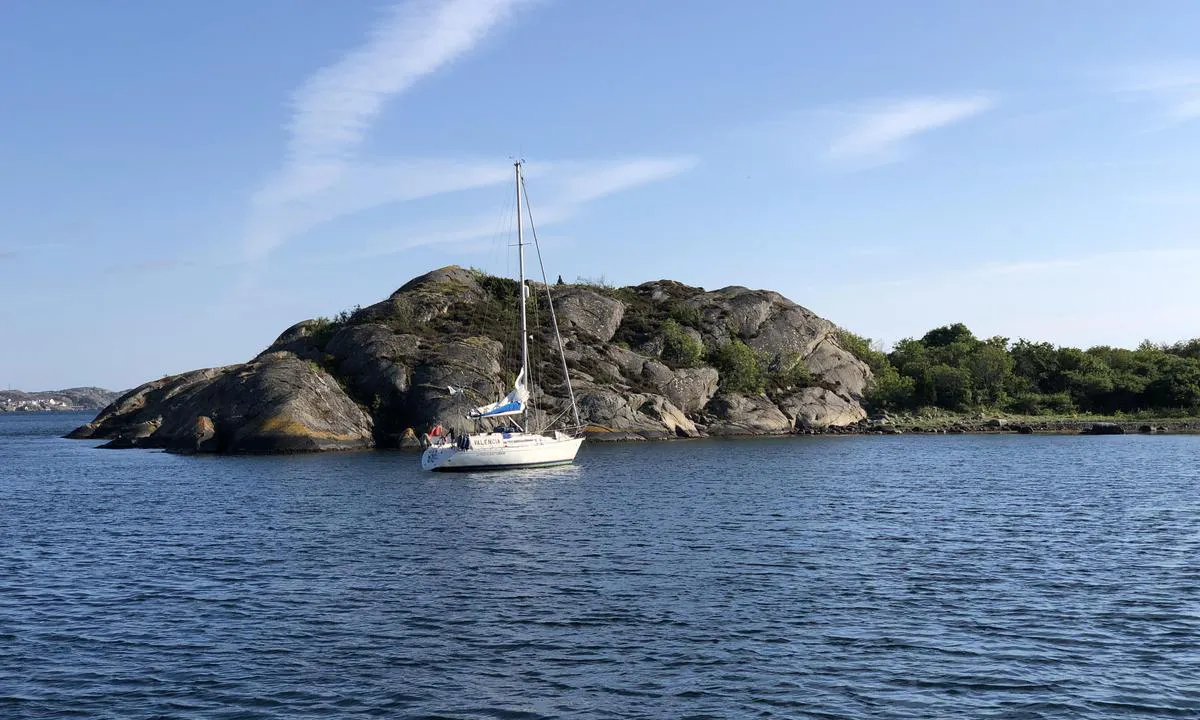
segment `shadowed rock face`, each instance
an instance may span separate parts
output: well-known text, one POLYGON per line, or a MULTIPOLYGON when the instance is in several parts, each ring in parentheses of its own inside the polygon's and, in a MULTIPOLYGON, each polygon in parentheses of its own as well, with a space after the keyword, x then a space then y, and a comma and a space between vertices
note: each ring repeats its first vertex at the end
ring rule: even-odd
MULTIPOLYGON (((287 329, 262 354, 245 364, 195 371, 151 381, 121 396, 70 437, 109 439, 109 447, 151 447, 183 452, 290 452, 410 446, 436 421, 459 432, 491 428, 464 418, 469 408, 497 400, 511 387, 519 362, 516 333, 517 282, 449 266, 416 278, 379 303, 332 320, 305 320, 287 329)), ((859 402, 871 376, 868 368, 839 345, 837 327, 776 293, 732 286, 711 292, 664 280, 625 289, 569 286, 554 290, 554 302, 581 417, 589 435, 601 440, 781 433, 857 422, 866 415, 859 402), (772 386, 766 394, 725 391, 719 369, 700 362, 684 368, 670 349, 667 327, 709 352, 735 339, 752 347, 764 370, 806 366, 808 387, 772 386)), ((570 417, 567 394, 542 285, 530 292, 534 424, 570 417)))

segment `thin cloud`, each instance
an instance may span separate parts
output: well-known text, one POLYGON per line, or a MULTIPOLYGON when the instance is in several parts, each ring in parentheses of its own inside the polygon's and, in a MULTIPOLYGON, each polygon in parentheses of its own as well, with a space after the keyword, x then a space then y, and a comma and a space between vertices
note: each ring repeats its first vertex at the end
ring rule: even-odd
POLYGON ((1076 270, 1083 268, 1118 270, 1123 267, 1130 267, 1143 263, 1160 263, 1174 267, 1195 267, 1200 260, 1200 250, 1188 248, 1158 248, 1145 250, 1104 252, 1068 258, 1020 261, 985 265, 977 269, 974 274, 984 276, 1025 277, 1076 270))
POLYGON ((0 248, 0 260, 11 260, 41 253, 48 251, 54 251, 59 250, 65 247, 63 243, 53 242, 45 243, 22 245, 10 246, 6 248, 0 248))
MULTIPOLYGON (((471 51, 513 15, 518 6, 533 0, 423 0, 394 8, 361 46, 309 78, 292 98, 288 148, 283 168, 254 194, 242 244, 244 260, 255 262, 293 238, 327 223, 384 205, 501 185, 511 180, 511 163, 503 161, 458 159, 400 160, 368 163, 356 158, 357 151, 387 103, 418 82, 471 51)), ((697 160, 690 157, 633 157, 605 163, 555 162, 527 164, 526 175, 548 190, 537 212, 539 226, 560 222, 578 213, 585 204, 616 192, 673 177, 691 168, 697 160)), ((375 257, 422 245, 461 244, 496 234, 495 221, 459 220, 457 225, 432 223, 421 229, 411 227, 367 243, 357 258, 375 257)))
POLYGON ((692 169, 698 163, 695 157, 670 157, 666 158, 642 158, 628 159, 600 166, 581 168, 577 174, 567 178, 559 201, 565 204, 579 204, 634 187, 671 178, 692 169))
POLYGON ((368 42, 336 63, 317 72, 293 97, 290 152, 295 159, 340 158, 361 142, 387 99, 407 90, 424 77, 437 71, 471 50, 492 30, 508 18, 521 0, 421 0, 394 7, 387 19, 372 32, 368 42))
POLYGON ((1079 267, 1087 264, 1093 258, 1082 258, 1078 259, 1058 259, 1039 261, 1023 261, 1004 263, 999 263, 985 266, 978 272, 988 275, 1013 276, 1040 274, 1079 267))
POLYGON ((1129 201, 1140 205, 1157 206, 1173 206, 1194 208, 1200 206, 1200 188, 1189 187, 1180 189, 1137 194, 1129 197, 1129 201))
POLYGON ((875 165, 898 161, 909 149, 910 141, 919 135, 969 119, 993 108, 996 103, 993 98, 983 95, 956 97, 923 97, 894 101, 855 113, 853 121, 830 146, 827 153, 830 160, 841 163, 875 165))
MULTIPOLYGON (((354 155, 387 102, 428 76, 469 52, 512 15, 515 8, 528 0, 419 0, 394 7, 372 32, 365 43, 336 62, 316 72, 292 97, 287 157, 283 168, 252 199, 251 217, 242 248, 248 259, 264 257, 291 237, 337 217, 380 204, 414 198, 412 186, 418 176, 427 183, 433 176, 428 169, 401 164, 388 168, 364 168, 353 165, 354 155), (352 198, 352 188, 367 186, 363 178, 381 172, 409 179, 396 189, 377 190, 364 198, 352 198)), ((456 175, 451 181, 423 192, 421 196, 479 186, 491 178, 474 167, 456 175)))
POLYGON ((1168 126, 1200 118, 1200 63, 1178 63, 1174 64, 1140 65, 1132 66, 1119 71, 1115 89, 1118 94, 1139 102, 1148 103, 1156 107, 1164 123, 1168 126))
POLYGON ((328 222, 389 203, 408 201, 499 184, 509 179, 512 170, 503 163, 449 160, 426 160, 422 161, 402 161, 381 165, 349 165, 343 168, 336 183, 301 197, 276 196, 274 188, 264 189, 257 198, 256 209, 247 231, 246 246, 252 257, 265 255, 288 238, 297 236, 328 222))
MULTIPOLYGON (((490 221, 480 218, 476 218, 471 221, 447 228, 419 231, 414 234, 411 230, 391 233, 373 247, 354 254, 341 254, 335 257, 320 259, 321 264, 338 260, 358 261, 391 255, 418 247, 435 246, 442 246, 458 254, 468 247, 474 247, 474 242, 494 236, 497 232, 497 225, 494 219, 490 221)), ((544 221, 539 219, 539 227, 558 221, 552 217, 544 221)))
MULTIPOLYGON (((608 162, 572 162, 529 164, 525 177, 536 177, 544 192, 533 192, 533 216, 539 229, 567 221, 579 214, 587 204, 605 197, 651 183, 663 181, 685 173, 696 165, 697 159, 691 156, 630 158, 608 162)), ((340 254, 337 259, 359 260, 389 255, 417 247, 441 245, 462 249, 465 243, 495 237, 501 229, 495 218, 478 217, 450 226, 424 229, 402 228, 389 233, 355 255, 340 254)), ((511 180, 511 165, 504 167, 505 180, 511 180)))
POLYGON ((148 273, 153 274, 178 269, 197 266, 195 262, 178 258, 149 258, 149 259, 113 265, 106 268, 105 272, 109 274, 140 273, 148 273))

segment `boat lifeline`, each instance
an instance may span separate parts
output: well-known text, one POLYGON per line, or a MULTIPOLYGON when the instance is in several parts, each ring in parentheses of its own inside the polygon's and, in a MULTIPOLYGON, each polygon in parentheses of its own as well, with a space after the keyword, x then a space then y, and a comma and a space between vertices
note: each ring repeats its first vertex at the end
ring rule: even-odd
MULTIPOLYGON (((452 441, 441 435, 422 454, 421 461, 423 469, 437 471, 473 471, 541 467, 572 463, 584 439, 576 435, 581 426, 552 301, 549 307, 569 398, 574 432, 544 428, 539 431, 529 428, 530 393, 528 387, 529 352, 526 301, 528 290, 526 285, 522 217, 522 201, 524 185, 520 161, 514 163, 517 201, 517 244, 519 279, 518 295, 521 366, 512 390, 501 400, 471 410, 466 417, 477 420, 506 417, 513 427, 482 433, 465 434, 452 441)), ((543 282, 549 300, 549 287, 542 267, 543 282)))

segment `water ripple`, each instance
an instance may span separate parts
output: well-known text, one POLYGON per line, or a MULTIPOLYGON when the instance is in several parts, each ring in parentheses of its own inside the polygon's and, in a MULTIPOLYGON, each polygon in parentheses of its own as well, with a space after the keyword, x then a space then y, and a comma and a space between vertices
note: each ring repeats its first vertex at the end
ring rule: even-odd
POLYGON ((54 437, 81 419, 69 416, 0 416, 0 717, 429 718, 900 718, 923 717, 1051 718, 1200 717, 1200 510, 1194 465, 1200 437, 1049 438, 1045 437, 818 438, 586 447, 576 467, 517 474, 435 477, 418 472, 412 454, 378 453, 276 458, 186 458, 151 452, 102 452, 54 437))

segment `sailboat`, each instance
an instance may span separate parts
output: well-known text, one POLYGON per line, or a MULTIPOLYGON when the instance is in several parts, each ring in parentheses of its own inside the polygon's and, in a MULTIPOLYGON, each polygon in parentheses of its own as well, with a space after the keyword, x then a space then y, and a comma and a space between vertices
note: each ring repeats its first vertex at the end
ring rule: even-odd
MULTIPOLYGON (((522 200, 524 189, 521 161, 514 164, 517 202, 517 243, 519 278, 518 290, 521 367, 511 391, 495 402, 472 409, 467 415, 468 419, 479 420, 505 417, 514 427, 464 435, 451 442, 442 436, 423 452, 421 459, 423 469, 435 471, 476 471, 554 466, 572 463, 583 441, 577 433, 581 426, 553 304, 548 303, 569 398, 574 432, 544 428, 539 431, 530 427, 529 357, 526 300, 529 289, 526 284, 524 251, 525 245, 522 222, 522 200)), ((542 266, 543 282, 549 300, 549 286, 542 266)))

